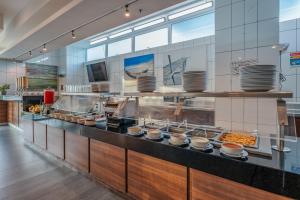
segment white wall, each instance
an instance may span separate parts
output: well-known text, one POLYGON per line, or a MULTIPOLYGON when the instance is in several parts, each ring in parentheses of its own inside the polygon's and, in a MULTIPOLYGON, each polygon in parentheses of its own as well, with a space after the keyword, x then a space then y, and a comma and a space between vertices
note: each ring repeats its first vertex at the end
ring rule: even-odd
MULTIPOLYGON (((240 59, 257 59, 259 64, 271 64, 278 65, 279 55, 271 46, 279 42, 279 0, 223 0, 221 1, 216 1, 215 7, 216 51, 216 67, 215 71, 216 91, 240 91, 240 85, 239 76, 232 75, 231 70, 231 63, 240 59)), ((277 133, 276 99, 246 98, 216 98, 215 109, 215 120, 216 126, 220 126, 229 129, 251 131, 258 130, 260 134, 277 133)))
POLYGON ((291 52, 293 52, 300 51, 300 19, 296 19, 287 21, 280 23, 280 43, 289 43, 289 47, 287 51, 282 55, 282 67, 283 73, 286 77, 287 80, 283 83, 283 89, 292 91, 294 94, 294 98, 292 99, 288 99, 288 101, 295 101, 299 102, 300 100, 300 68, 298 67, 291 66, 290 63, 289 57, 291 52))
POLYGON ((10 88, 7 92, 8 94, 13 95, 16 93, 16 81, 17 77, 23 76, 25 73, 24 63, 18 63, 10 61, 2 60, 0 60, 0 85, 7 84, 11 85, 10 86, 10 88))

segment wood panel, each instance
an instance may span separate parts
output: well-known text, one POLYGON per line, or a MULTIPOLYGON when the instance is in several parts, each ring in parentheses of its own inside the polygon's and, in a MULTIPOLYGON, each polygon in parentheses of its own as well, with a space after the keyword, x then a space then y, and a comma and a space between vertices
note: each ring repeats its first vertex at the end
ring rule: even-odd
POLYGON ((174 199, 178 200, 183 199, 187 199, 187 168, 183 166, 149 156, 132 151, 128 151, 128 193, 133 197, 137 199, 155 199, 159 200, 164 199, 174 199))
POLYGON ((104 183, 108 185, 121 192, 125 192, 126 177, 125 166, 125 149, 118 147, 105 143, 92 139, 90 139, 90 170, 91 174, 104 183))
POLYGON ((6 101, 0 101, 0 124, 5 123, 7 123, 8 122, 7 109, 8 106, 6 101))
POLYGON ((9 101, 7 104, 7 116, 8 122, 16 126, 19 126, 19 103, 15 101, 9 101))
POLYGON ((65 132, 65 160, 76 168, 85 172, 89 172, 89 138, 85 137, 68 132, 65 132))
POLYGON ((21 128, 23 131, 23 135, 25 140, 32 143, 34 142, 34 137, 33 126, 33 122, 32 120, 22 119, 21 124, 21 128))
POLYGON ((64 159, 64 130, 62 129, 57 128, 53 127, 47 126, 47 151, 48 151, 58 157, 62 159, 64 159))
POLYGON ((45 124, 37 123, 39 122, 34 122, 34 144, 35 144, 44 149, 46 149, 46 141, 47 139, 46 126, 45 124))
POLYGON ((268 192, 252 187, 235 182, 199 171, 194 169, 190 169, 190 200, 205 200, 209 199, 212 200, 241 200, 239 199, 248 200, 266 199, 279 200, 284 200, 288 199, 288 198, 268 192))

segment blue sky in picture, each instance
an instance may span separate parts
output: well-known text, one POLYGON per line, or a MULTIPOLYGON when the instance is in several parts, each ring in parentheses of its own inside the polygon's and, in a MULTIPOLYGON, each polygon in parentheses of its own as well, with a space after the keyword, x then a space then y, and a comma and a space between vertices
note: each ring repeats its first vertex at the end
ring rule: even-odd
POLYGON ((297 18, 300 18, 300 0, 280 0, 280 21, 285 21, 297 18))
POLYGON ((149 54, 145 55, 129 58, 124 59, 124 64, 125 68, 127 68, 138 65, 143 64, 143 63, 154 62, 154 54, 149 54))

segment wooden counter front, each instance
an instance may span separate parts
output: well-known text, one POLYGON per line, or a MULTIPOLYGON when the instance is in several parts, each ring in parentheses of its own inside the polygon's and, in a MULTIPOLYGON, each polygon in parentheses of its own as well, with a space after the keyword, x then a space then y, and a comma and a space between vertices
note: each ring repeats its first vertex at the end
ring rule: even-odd
POLYGON ((58 157, 62 159, 64 159, 64 130, 62 129, 52 127, 48 126, 47 127, 47 151, 48 151, 58 157))
POLYGON ((242 199, 247 200, 256 200, 260 199, 279 200, 285 200, 290 199, 279 195, 278 195, 255 188, 222 178, 206 173, 194 169, 190 169, 190 200, 208 200, 206 199, 215 200, 238 200, 242 199))
POLYGON ((76 168, 84 172, 89 172, 89 138, 85 137, 65 131, 65 160, 76 168))
POLYGON ((179 200, 183 199, 187 199, 187 168, 183 166, 149 156, 129 150, 128 153, 128 191, 129 195, 137 199, 155 199, 159 200, 163 199, 165 200, 170 199, 179 200))
POLYGON ((7 101, 0 101, 0 124, 4 124, 8 123, 8 115, 7 117, 8 111, 8 105, 7 101))
POLYGON ((91 174, 102 182, 108 185, 121 192, 125 192, 126 186, 126 176, 125 172, 126 168, 125 162, 125 149, 118 147, 92 139, 90 139, 90 170, 91 174))
POLYGON ((34 144, 35 144, 42 148, 42 149, 46 149, 46 145, 47 145, 46 141, 47 139, 47 135, 46 130, 47 132, 47 126, 45 124, 37 123, 39 122, 34 122, 34 144))

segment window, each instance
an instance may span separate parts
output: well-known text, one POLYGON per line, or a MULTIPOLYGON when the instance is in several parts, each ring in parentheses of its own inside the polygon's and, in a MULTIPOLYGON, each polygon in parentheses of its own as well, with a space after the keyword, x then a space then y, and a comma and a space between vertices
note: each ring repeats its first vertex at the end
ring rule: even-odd
POLYGON ((107 40, 107 37, 104 37, 100 38, 95 38, 91 40, 90 41, 90 45, 93 45, 107 40))
POLYGON ((102 46, 99 46, 87 49, 87 61, 91 61, 100 59, 105 58, 105 54, 106 46, 104 45, 100 45, 102 46))
POLYGON ((188 20, 174 24, 172 26, 172 43, 175 43, 194 39, 204 37, 215 34, 214 21, 214 13, 209 14, 205 15, 199 17, 188 20))
POLYGON ((300 0, 280 0, 280 21, 285 21, 294 19, 299 18, 300 18, 300 11, 299 13, 300 7, 300 0))
POLYGON ((113 38, 114 38, 125 35, 132 32, 132 29, 127 29, 127 30, 119 32, 108 37, 112 39, 113 38))
POLYGON ((132 51, 132 39, 130 38, 123 40, 108 44, 108 54, 109 58, 110 56, 114 56, 122 54, 129 53, 132 51))
POLYGON ((165 18, 162 18, 155 20, 141 25, 134 27, 134 30, 140 30, 151 26, 159 24, 165 22, 165 18))
POLYGON ((168 30, 169 29, 166 28, 162 29, 148 33, 136 36, 135 39, 135 51, 143 50, 148 48, 152 48, 168 44, 168 30))

